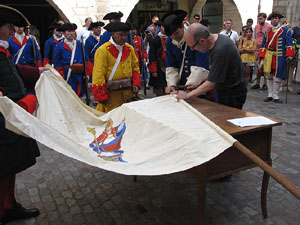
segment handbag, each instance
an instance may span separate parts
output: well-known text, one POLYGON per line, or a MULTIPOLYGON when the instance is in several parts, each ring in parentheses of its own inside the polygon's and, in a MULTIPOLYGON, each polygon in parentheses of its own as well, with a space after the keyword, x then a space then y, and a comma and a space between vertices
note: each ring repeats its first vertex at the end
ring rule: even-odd
POLYGON ((131 79, 129 78, 125 78, 127 79, 112 80, 108 80, 107 83, 107 88, 109 91, 113 91, 127 89, 131 88, 132 84, 131 83, 131 79))

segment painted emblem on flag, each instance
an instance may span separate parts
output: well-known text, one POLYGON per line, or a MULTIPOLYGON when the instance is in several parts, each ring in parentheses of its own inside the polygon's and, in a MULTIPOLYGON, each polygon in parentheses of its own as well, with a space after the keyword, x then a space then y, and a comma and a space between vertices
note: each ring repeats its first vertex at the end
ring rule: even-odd
POLYGON ((98 157, 102 158, 103 160, 117 162, 123 162, 127 163, 127 161, 123 160, 122 156, 124 152, 121 148, 121 143, 123 135, 125 132, 126 128, 125 119, 121 121, 121 122, 118 126, 114 127, 113 126, 113 121, 110 119, 106 122, 104 131, 96 138, 96 133, 95 128, 87 128, 89 132, 91 132, 94 136, 94 140, 90 143, 89 147, 93 149, 92 150, 98 154, 98 157))

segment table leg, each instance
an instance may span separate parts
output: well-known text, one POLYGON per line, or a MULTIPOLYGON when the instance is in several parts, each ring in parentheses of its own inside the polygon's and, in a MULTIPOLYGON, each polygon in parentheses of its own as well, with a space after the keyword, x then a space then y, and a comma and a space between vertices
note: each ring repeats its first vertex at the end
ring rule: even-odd
MULTIPOLYGON (((263 218, 266 219, 268 217, 267 212, 267 192, 269 181, 270 175, 264 171, 262 183, 261 194, 261 207, 263 218)), ((269 165, 272 166, 272 162, 268 162, 269 165)))
POLYGON ((204 225, 205 223, 205 210, 206 200, 205 202, 206 194, 206 185, 207 179, 206 168, 206 164, 202 164, 202 165, 196 167, 197 185, 198 204, 199 210, 199 225, 204 225))

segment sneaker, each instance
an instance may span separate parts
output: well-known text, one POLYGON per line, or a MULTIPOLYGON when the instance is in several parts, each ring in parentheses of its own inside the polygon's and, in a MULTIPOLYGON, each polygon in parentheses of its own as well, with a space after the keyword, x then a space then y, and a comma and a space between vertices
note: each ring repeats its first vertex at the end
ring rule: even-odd
POLYGON ((256 84, 249 89, 259 89, 261 87, 257 84, 256 84))
POLYGON ((267 86, 264 84, 261 89, 262 90, 267 90, 267 86))

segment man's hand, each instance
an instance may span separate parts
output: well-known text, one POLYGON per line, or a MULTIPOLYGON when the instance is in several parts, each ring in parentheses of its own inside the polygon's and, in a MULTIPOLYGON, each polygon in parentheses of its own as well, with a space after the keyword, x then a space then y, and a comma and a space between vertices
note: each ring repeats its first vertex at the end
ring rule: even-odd
POLYGON ((182 91, 181 90, 177 91, 174 91, 170 93, 175 96, 178 102, 180 99, 187 99, 188 97, 188 95, 186 91, 182 91))
POLYGON ((175 92, 176 90, 174 86, 169 86, 165 88, 165 92, 166 94, 170 94, 171 92, 175 92))
POLYGON ((132 89, 132 90, 134 93, 138 93, 139 89, 137 86, 133 86, 132 89))
POLYGON ((206 79, 207 78, 203 79, 197 82, 197 83, 186 85, 186 89, 187 91, 191 91, 191 90, 195 89, 203 83, 204 83, 206 79))
POLYGON ((42 72, 47 71, 51 69, 44 67, 39 67, 39 74, 44 73, 42 72))
POLYGON ((0 91, 0 97, 1 97, 5 96, 2 94, 4 93, 0 91))
POLYGON ((289 63, 291 63, 293 61, 293 57, 289 56, 286 58, 286 62, 289 63))

